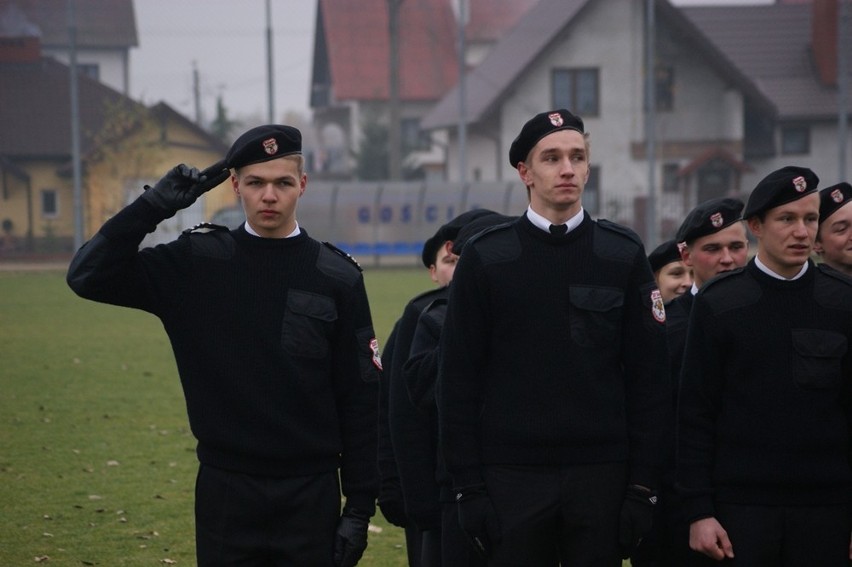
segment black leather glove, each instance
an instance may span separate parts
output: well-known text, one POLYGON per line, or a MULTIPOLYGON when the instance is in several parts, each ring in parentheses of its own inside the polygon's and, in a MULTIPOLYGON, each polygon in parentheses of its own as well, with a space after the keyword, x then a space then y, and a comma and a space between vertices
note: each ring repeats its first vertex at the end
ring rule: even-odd
POLYGON ((408 522, 404 504, 404 497, 398 478, 393 481, 383 481, 377 504, 386 520, 397 527, 405 528, 408 522))
POLYGON ((367 546, 367 536, 370 514, 354 508, 345 507, 338 523, 334 546, 334 562, 336 567, 354 567, 360 559, 367 546))
POLYGON ((654 492, 647 488, 631 484, 627 489, 620 513, 619 538, 619 543, 622 559, 630 557, 643 538, 651 531, 657 498, 654 492))
POLYGON ((225 166, 224 160, 217 163, 201 172, 195 168, 182 164, 175 166, 152 187, 146 186, 141 198, 147 201, 163 214, 163 220, 172 217, 176 212, 193 204, 200 195, 222 183, 229 176, 229 171, 225 166))
POLYGON ((476 550, 482 557, 486 558, 490 556, 494 547, 501 541, 499 521, 495 509, 484 484, 477 484, 455 489, 456 500, 458 508, 458 519, 460 527, 469 539, 476 550))

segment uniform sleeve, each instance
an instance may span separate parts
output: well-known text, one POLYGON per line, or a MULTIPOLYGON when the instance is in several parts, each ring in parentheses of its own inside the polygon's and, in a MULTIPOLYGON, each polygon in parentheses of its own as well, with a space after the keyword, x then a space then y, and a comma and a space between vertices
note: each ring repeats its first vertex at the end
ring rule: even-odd
POLYGON ((685 519, 690 522, 715 515, 712 500, 713 489, 712 476, 714 461, 714 434, 721 396, 722 382, 721 354, 718 350, 712 335, 712 313, 699 293, 695 299, 690 316, 684 353, 677 413, 677 454, 676 487, 682 498, 685 519))
MULTIPOLYGON (((389 373, 383 371, 380 379, 378 437, 378 464, 381 482, 378 504, 381 509, 384 503, 394 509, 400 509, 404 506, 400 479, 391 440, 388 414, 389 400, 389 387, 388 383, 389 373)), ((391 368, 398 325, 398 321, 388 338, 383 350, 381 358, 383 368, 391 368)), ((397 517, 394 521, 401 521, 397 517)))
POLYGON ((442 328, 446 310, 446 302, 439 305, 432 304, 419 318, 412 341, 409 359, 404 363, 403 373, 409 398, 414 406, 425 413, 432 414, 436 413, 435 398, 435 384, 437 380, 440 333, 442 328))
POLYGON ((154 231, 161 217, 148 203, 138 198, 105 223, 94 237, 82 246, 73 258, 66 276, 66 280, 70 288, 81 297, 100 302, 141 309, 156 314, 170 302, 179 301, 180 286, 178 282, 182 270, 186 268, 183 258, 186 243, 181 240, 165 245, 139 250, 140 244, 147 234, 154 231))
POLYGON ((478 268, 481 264, 476 249, 468 245, 456 268, 450 289, 447 314, 440 340, 439 368, 436 392, 441 449, 455 487, 482 483, 481 456, 480 414, 483 401, 483 378, 488 357, 488 342, 481 330, 489 328, 486 294, 479 279, 478 268))
POLYGON ((348 505, 372 514, 375 510, 375 501, 378 496, 380 483, 378 468, 378 420, 379 386, 382 368, 378 345, 373 328, 369 304, 365 290, 363 278, 359 276, 345 303, 350 312, 351 321, 344 324, 341 330, 338 355, 339 363, 337 380, 340 384, 337 403, 343 444, 341 459, 341 486, 348 505))
POLYGON ((625 322, 623 328, 623 336, 627 429, 629 437, 630 457, 629 483, 644 486, 655 487, 659 481, 666 450, 666 431, 673 424, 671 397, 670 363, 665 332, 665 313, 661 297, 642 249, 634 260, 629 288, 625 298, 625 322))

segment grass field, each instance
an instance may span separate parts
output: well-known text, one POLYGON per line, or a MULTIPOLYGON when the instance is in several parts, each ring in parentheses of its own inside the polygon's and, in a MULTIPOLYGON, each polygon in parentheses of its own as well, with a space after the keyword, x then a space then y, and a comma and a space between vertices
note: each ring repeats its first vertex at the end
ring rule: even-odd
MULTIPOLYGON (((38 564, 118 566, 194 565, 193 491, 196 469, 195 442, 188 429, 182 394, 169 344, 158 320, 146 313, 94 303, 77 298, 65 285, 63 272, 0 272, 0 420, 0 567, 38 564)), ((374 269, 364 272, 377 333, 381 345, 408 298, 432 286, 425 271, 421 269, 374 269)), ((406 565, 403 531, 387 524, 379 513, 361 565, 381 567, 406 565)))

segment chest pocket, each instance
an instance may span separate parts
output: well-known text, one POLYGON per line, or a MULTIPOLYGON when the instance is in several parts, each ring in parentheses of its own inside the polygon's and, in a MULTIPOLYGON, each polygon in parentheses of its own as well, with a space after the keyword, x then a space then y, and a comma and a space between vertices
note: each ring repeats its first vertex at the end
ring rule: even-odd
POLYGON ((624 302, 624 291, 614 288, 577 286, 569 288, 569 298, 570 302, 569 313, 571 336, 573 342, 582 347, 617 351, 620 346, 620 340, 622 309, 624 302))
POLYGON ((290 355, 312 358, 322 358, 327 356, 329 352, 330 339, 334 324, 338 317, 336 306, 332 298, 308 292, 296 290, 289 290, 287 298, 287 303, 282 328, 282 346, 290 355))
POLYGON ((836 387, 840 384, 842 372, 842 359, 847 351, 847 340, 845 336, 839 333, 828 331, 812 329, 792 329, 793 358, 792 365, 795 380, 800 386, 810 389, 823 389, 836 387))

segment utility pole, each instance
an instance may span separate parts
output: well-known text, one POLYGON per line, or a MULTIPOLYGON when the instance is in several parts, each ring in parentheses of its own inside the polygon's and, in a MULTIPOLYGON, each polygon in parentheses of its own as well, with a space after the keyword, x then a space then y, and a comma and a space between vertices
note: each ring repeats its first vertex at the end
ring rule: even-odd
POLYGON ((457 26, 458 30, 458 62, 459 84, 459 120, 458 124, 459 164, 459 181, 463 186, 467 181, 467 148, 466 89, 466 40, 465 33, 468 20, 467 0, 458 0, 457 26))
POLYGON ((387 0, 389 23, 389 117, 388 136, 389 150, 388 154, 389 164, 389 178, 393 181, 401 179, 401 173, 400 114, 399 62, 399 10, 402 0, 387 0))
POLYGON ((270 124, 275 123, 274 85, 273 62, 273 42, 271 12, 270 0, 266 0, 266 40, 267 62, 267 76, 268 98, 268 121, 270 124))
POLYGON ((73 180, 74 237, 74 249, 78 249, 84 244, 84 223, 82 189, 80 129, 78 77, 76 34, 77 33, 74 0, 67 0, 67 19, 69 34, 69 54, 71 137, 73 180))
POLYGON ((837 20, 837 69, 838 101, 838 179, 842 181, 847 179, 848 122, 849 118, 848 106, 849 102, 849 70, 845 37, 848 26, 848 15, 847 0, 839 0, 839 12, 837 20))
POLYGON ((645 68, 645 95, 646 115, 645 119, 646 141, 646 154, 648 166, 648 191, 646 217, 646 247, 649 251, 656 247, 658 237, 656 214, 656 156, 655 123, 656 111, 655 76, 655 0, 646 0, 645 68))
POLYGON ((198 126, 202 126, 202 116, 200 96, 200 83, 199 74, 196 62, 192 61, 193 73, 193 96, 195 112, 195 121, 198 126))

